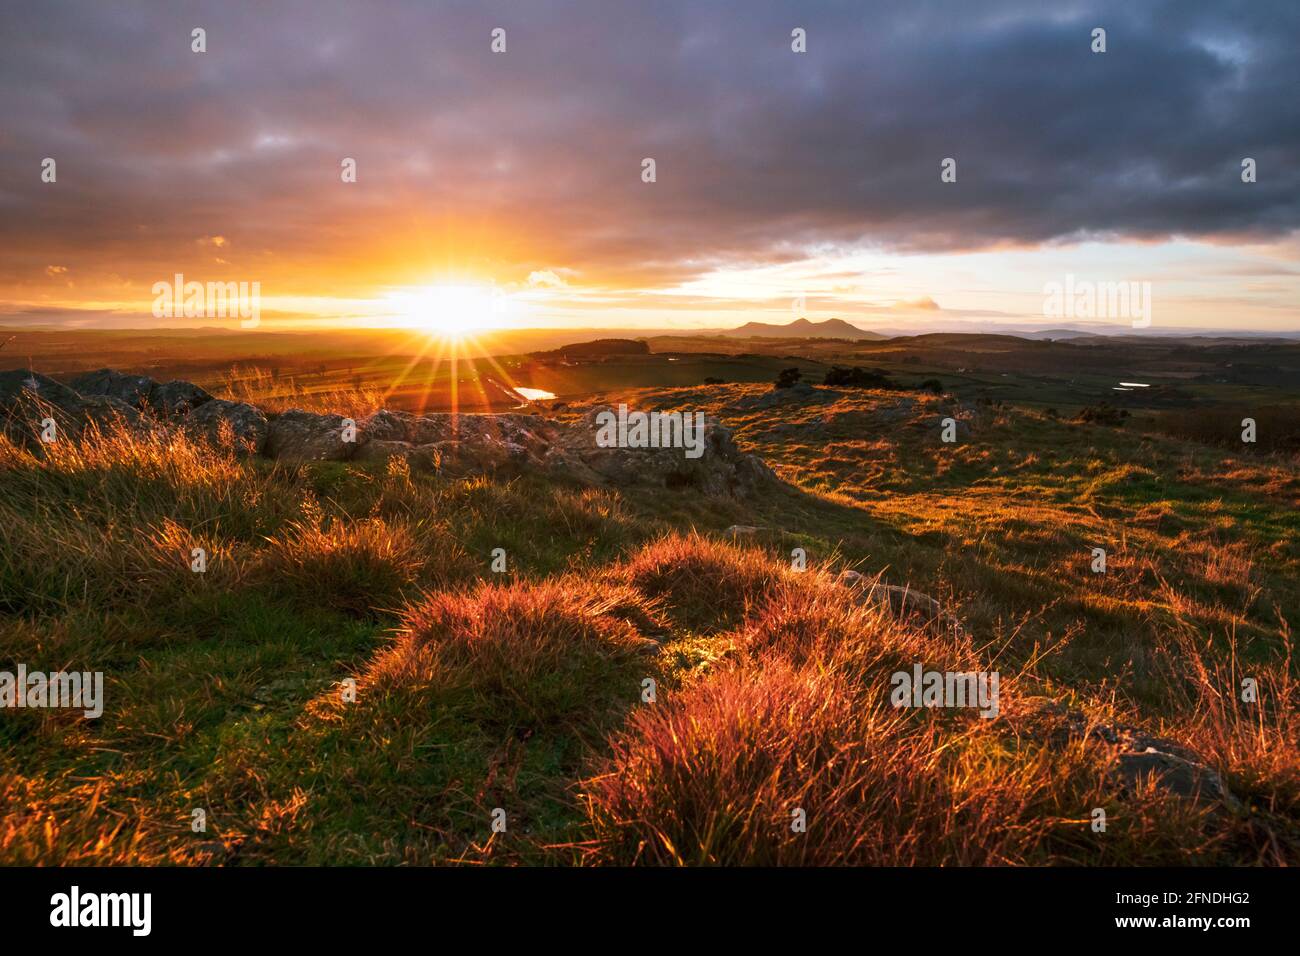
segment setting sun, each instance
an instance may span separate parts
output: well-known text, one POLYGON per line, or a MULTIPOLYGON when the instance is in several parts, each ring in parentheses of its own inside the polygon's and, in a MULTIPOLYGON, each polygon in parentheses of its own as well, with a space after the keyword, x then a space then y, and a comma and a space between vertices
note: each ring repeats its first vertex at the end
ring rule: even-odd
POLYGON ((440 284, 397 293, 390 296, 397 316, 402 324, 446 336, 461 337, 500 326, 504 307, 504 297, 499 290, 489 286, 462 284, 440 284))

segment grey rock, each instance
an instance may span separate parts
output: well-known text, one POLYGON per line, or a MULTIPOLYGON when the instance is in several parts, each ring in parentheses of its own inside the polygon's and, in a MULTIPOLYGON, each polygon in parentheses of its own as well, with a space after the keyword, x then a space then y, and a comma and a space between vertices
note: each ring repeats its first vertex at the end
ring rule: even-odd
POLYGON ((262 452, 265 456, 293 464, 322 460, 341 461, 351 458, 364 438, 358 428, 354 441, 344 441, 345 417, 334 414, 318 414, 295 409, 282 413, 268 423, 265 441, 262 446, 262 452))
POLYGON ((1205 765, 1197 756, 1170 742, 1149 738, 1134 744, 1146 743, 1145 749, 1122 753, 1118 759, 1118 773, 1125 786, 1134 788, 1142 781, 1153 780, 1156 786, 1181 797, 1203 803, 1221 803, 1234 810, 1240 808, 1240 803, 1227 787, 1219 773, 1205 765))
POLYGON ((569 462, 556 447, 557 426, 538 416, 526 415, 440 413, 422 416, 382 409, 360 423, 360 431, 371 442, 399 442, 412 447, 413 464, 422 467, 433 464, 446 474, 456 477, 495 473, 521 474, 530 471, 554 474, 562 472, 569 462))
POLYGON ((102 396, 117 399, 137 410, 149 410, 164 418, 173 418, 183 415, 212 398, 209 393, 192 383, 176 380, 161 384, 146 376, 126 374, 105 368, 77 376, 70 381, 69 385, 83 396, 102 396))
MULTIPOLYGON (((441 414, 418 416, 383 409, 360 424, 370 441, 401 442, 436 452, 439 471, 449 476, 536 473, 589 485, 691 487, 710 495, 740 495, 777 478, 758 458, 739 452, 729 430, 715 419, 706 419, 703 454, 697 459, 686 458, 684 449, 599 448, 596 443, 596 416, 605 409, 596 408, 577 421, 559 422, 528 414, 457 415, 441 414)), ((381 445, 374 457, 385 457, 399 449, 381 445)))
POLYGON ((352 460, 361 463, 384 463, 393 458, 404 458, 414 470, 437 471, 437 455, 431 446, 414 446, 410 442, 393 440, 372 438, 359 446, 353 456, 352 460))
POLYGON ((43 419, 50 418, 56 422, 59 432, 67 437, 78 437, 88 425, 106 429, 120 422, 132 425, 139 421, 139 414, 130 406, 116 398, 104 395, 83 396, 68 386, 41 374, 22 369, 0 372, 0 427, 14 440, 29 446, 39 445, 43 419))
POLYGON ((222 443, 223 423, 227 425, 238 450, 255 453, 260 452, 267 437, 268 421, 258 409, 246 403, 240 403, 219 399, 212 399, 190 412, 183 420, 186 429, 218 445, 222 443))
POLYGON ((156 384, 153 388, 148 399, 149 406, 159 415, 170 418, 186 415, 199 406, 212 400, 214 396, 198 386, 182 380, 174 380, 166 383, 156 384))
POLYGON ((384 409, 357 423, 356 442, 343 441, 344 417, 291 410, 270 420, 253 405, 214 398, 189 382, 175 381, 160 385, 143 376, 130 376, 104 369, 79 378, 96 395, 86 396, 49 378, 21 370, 0 374, 0 409, 19 422, 28 438, 33 435, 31 407, 56 407, 75 432, 88 421, 101 422, 119 418, 139 422, 138 404, 165 419, 177 419, 187 431, 220 445, 224 429, 241 449, 292 463, 317 460, 383 461, 400 454, 416 469, 455 476, 540 474, 585 485, 650 486, 693 489, 704 495, 742 497, 779 479, 758 457, 739 451, 731 431, 714 417, 706 418, 702 456, 688 459, 683 448, 600 448, 596 443, 598 408, 581 419, 560 422, 529 414, 414 414, 384 409))
POLYGON ((711 415, 705 418, 702 455, 688 459, 684 448, 638 448, 600 447, 595 443, 599 427, 597 416, 608 408, 591 409, 580 421, 568 424, 557 436, 570 461, 580 462, 602 483, 620 486, 650 485, 668 488, 688 488, 713 497, 746 497, 762 485, 776 480, 768 468, 753 456, 740 452, 728 428, 711 415))
POLYGON ((409 446, 412 442, 412 422, 417 418, 409 413, 386 410, 379 410, 361 422, 360 427, 366 434, 370 442, 404 442, 409 446))
POLYGON ((105 368, 75 376, 69 381, 68 385, 83 396, 105 396, 119 400, 137 409, 142 408, 148 401, 151 393, 157 382, 146 376, 128 374, 105 368))
POLYGON ((86 396, 81 399, 80 411, 83 428, 92 424, 102 429, 111 427, 119 422, 134 426, 141 422, 141 414, 126 402, 111 396, 86 396))
POLYGON ((23 369, 0 372, 0 408, 8 409, 27 404, 46 404, 72 412, 80 405, 81 396, 73 389, 39 373, 23 369))

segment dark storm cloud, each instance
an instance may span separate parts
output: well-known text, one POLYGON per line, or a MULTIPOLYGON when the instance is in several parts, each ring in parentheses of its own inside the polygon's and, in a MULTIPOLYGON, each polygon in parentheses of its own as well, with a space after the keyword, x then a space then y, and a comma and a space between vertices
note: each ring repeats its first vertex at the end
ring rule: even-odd
POLYGON ((0 238, 6 246, 0 281, 32 282, 52 264, 129 278, 175 267, 189 256, 217 257, 197 240, 218 234, 230 240, 221 256, 245 269, 272 263, 317 269, 383 253, 521 272, 559 267, 620 281, 666 282, 717 264, 783 261, 817 248, 866 245, 909 250, 948 250, 1085 237, 1271 237, 1300 227, 1300 5, 1293 0, 1195 3, 747 2, 436 3, 100 3, 6 3, 0 48, 0 238), (339 184, 339 159, 356 157, 361 181, 353 188, 339 184), (57 188, 38 182, 44 156, 59 160, 57 188), (1108 30, 1108 53, 1092 55, 1088 35, 1095 25, 1108 30), (640 182, 640 160, 649 155, 659 163, 657 184, 640 182), (489 30, 508 30, 508 53, 489 53, 489 30), (206 28, 209 53, 190 53, 189 31, 206 28), (1240 184, 1240 161, 1258 160, 1259 183, 1240 184), (790 52, 790 29, 808 30, 808 54, 790 52), (957 158, 958 183, 940 183, 940 160, 957 158))

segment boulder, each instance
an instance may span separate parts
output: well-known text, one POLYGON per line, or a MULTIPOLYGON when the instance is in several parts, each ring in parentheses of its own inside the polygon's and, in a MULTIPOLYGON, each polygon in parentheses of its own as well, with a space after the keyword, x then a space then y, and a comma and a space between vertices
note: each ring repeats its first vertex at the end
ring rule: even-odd
POLYGON ((117 399, 139 411, 150 410, 163 418, 175 418, 183 415, 212 398, 209 393, 192 383, 176 380, 161 384, 146 376, 126 374, 107 368, 79 375, 70 380, 70 386, 83 396, 102 396, 117 399))
POLYGON ((1240 804, 1236 797, 1230 792, 1219 773, 1209 767, 1197 756, 1171 742, 1155 738, 1138 738, 1130 743, 1130 749, 1118 755, 1117 774, 1125 787, 1132 789, 1149 780, 1160 789, 1199 803, 1223 804, 1230 809, 1238 809, 1240 804), (1142 750, 1134 749, 1146 743, 1142 750))
POLYGON ((141 408, 148 402, 151 392, 157 383, 153 379, 146 376, 123 373, 106 368, 77 375, 68 382, 69 386, 83 396, 105 396, 116 399, 137 409, 141 408))
POLYGON ((137 427, 141 422, 140 412, 125 402, 112 396, 86 396, 81 399, 80 408, 81 423, 82 427, 93 424, 102 430, 121 422, 137 427))
POLYGON ((255 453, 260 452, 266 439, 268 431, 268 420, 258 409, 252 405, 213 398, 191 411, 183 420, 186 429, 218 445, 224 444, 226 439, 223 433, 228 426, 230 436, 239 450, 255 453))
POLYGON ((653 448, 601 447, 595 443, 600 427, 596 416, 613 409, 598 407, 591 410, 578 421, 566 424, 557 435, 572 469, 577 462, 584 466, 582 474, 592 473, 602 483, 618 486, 648 485, 669 488, 693 489, 709 496, 745 497, 776 478, 757 457, 739 451, 728 428, 712 416, 705 416, 702 452, 698 457, 687 457, 685 449, 680 447, 653 448))
POLYGON ((87 426, 108 427, 120 422, 137 424, 140 416, 131 406, 116 398, 104 395, 83 396, 75 390, 48 377, 28 370, 17 369, 0 372, 0 426, 12 439, 28 445, 39 444, 43 420, 51 417, 56 423, 59 433, 72 437, 79 436, 87 426))
POLYGON ((412 423, 417 417, 409 413, 383 409, 362 420, 360 427, 366 434, 370 442, 401 442, 409 446, 414 444, 412 437, 412 423))
POLYGON ((160 384, 155 384, 148 399, 149 405, 156 413, 164 417, 172 418, 185 415, 201 405, 213 399, 212 395, 198 386, 182 380, 174 380, 160 384))
POLYGON ((345 417, 334 414, 318 414, 295 409, 284 412, 269 421, 262 449, 263 455, 291 464, 322 460, 339 461, 351 459, 364 437, 358 429, 353 441, 344 441, 345 417))
POLYGON ((26 406, 47 405, 71 413, 80 407, 82 397, 73 389, 39 373, 23 369, 0 372, 0 408, 7 411, 26 406))

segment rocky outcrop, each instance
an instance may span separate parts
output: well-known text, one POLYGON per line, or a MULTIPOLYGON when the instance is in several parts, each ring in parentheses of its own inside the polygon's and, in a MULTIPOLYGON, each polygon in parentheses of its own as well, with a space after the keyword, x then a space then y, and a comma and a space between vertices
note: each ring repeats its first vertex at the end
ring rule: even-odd
POLYGON ((576 421, 559 421, 526 414, 465 415, 438 414, 419 416, 384 409, 359 424, 360 437, 356 457, 363 460, 385 459, 396 455, 406 457, 414 469, 434 468, 449 476, 537 473, 585 484, 648 485, 671 488, 695 488, 705 494, 743 496, 776 478, 761 460, 738 450, 729 430, 717 420, 706 418, 702 455, 689 459, 682 448, 601 448, 597 443, 597 415, 605 409, 594 409, 576 421))
POLYGON ((105 428, 121 420, 133 425, 139 421, 139 413, 130 405, 115 397, 107 395, 83 396, 75 390, 39 373, 19 369, 0 372, 0 426, 11 439, 26 445, 40 444, 44 421, 48 419, 55 423, 55 436, 77 437, 89 426, 105 428))
POLYGON ((358 424, 364 442, 357 451, 358 459, 375 460, 399 455, 406 457, 414 470, 437 470, 449 476, 462 477, 483 474, 515 475, 532 472, 560 475, 571 469, 570 477, 579 480, 596 478, 565 457, 559 439, 560 425, 539 416, 512 414, 455 415, 444 413, 419 416, 404 412, 381 410, 358 424))
POLYGON ((254 453, 260 453, 265 443, 269 429, 267 418, 253 405, 212 398, 187 414, 182 421, 185 429, 221 447, 231 443, 238 450, 254 453))
POLYGON ((69 381, 68 386, 83 396, 105 396, 119 400, 138 409, 147 403, 151 391, 157 383, 147 376, 131 375, 106 368, 76 376, 69 381))
POLYGON ((335 414, 316 414, 298 410, 290 410, 279 415, 269 422, 262 450, 263 455, 292 464, 321 460, 340 461, 350 459, 356 452, 361 437, 354 421, 335 414))
POLYGON ((104 369, 74 377, 75 388, 24 370, 0 373, 0 412, 29 436, 37 435, 35 405, 56 408, 75 434, 89 421, 106 423, 120 418, 134 424, 147 418, 152 427, 179 427, 206 440, 295 465, 316 461, 384 462, 395 457, 405 459, 412 471, 437 472, 452 477, 537 474, 586 485, 645 486, 693 489, 704 495, 742 497, 779 480, 758 457, 738 450, 730 430, 714 417, 705 418, 701 454, 691 458, 682 447, 649 448, 603 447, 597 442, 599 407, 578 418, 560 420, 525 414, 415 414, 385 409, 352 424, 339 415, 293 410, 269 416, 250 404, 217 399, 191 383, 176 381, 160 384, 149 378, 104 369))
POLYGON ((431 445, 418 446, 404 440, 371 439, 359 444, 353 456, 353 460, 361 463, 384 462, 394 458, 404 459, 412 471, 423 472, 437 472, 440 465, 440 457, 435 447, 431 445))
POLYGON ((577 421, 559 430, 558 436, 568 460, 581 463, 583 470, 593 472, 602 482, 619 486, 643 484, 669 488, 695 489, 709 496, 745 497, 763 486, 778 481, 770 469, 756 456, 740 452, 730 430, 713 416, 705 416, 702 450, 698 457, 689 457, 682 447, 648 448, 602 447, 597 444, 598 416, 612 409, 593 408, 577 421))
POLYGON ((120 401, 139 411, 149 411, 166 418, 182 416, 213 398, 210 394, 194 384, 178 380, 160 384, 148 376, 132 375, 105 368, 79 375, 69 381, 69 386, 82 396, 106 396, 120 401))
POLYGON ((160 384, 155 384, 148 398, 148 407, 157 413, 167 417, 174 417, 187 414, 199 406, 212 400, 213 396, 200 387, 186 381, 174 380, 160 384))

